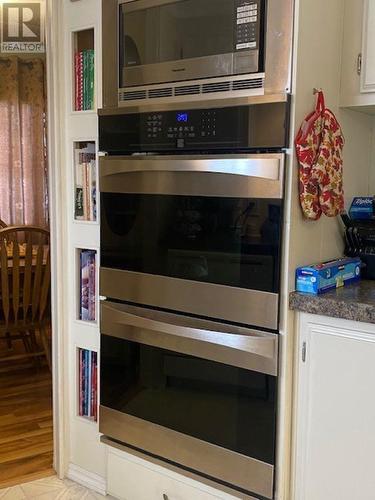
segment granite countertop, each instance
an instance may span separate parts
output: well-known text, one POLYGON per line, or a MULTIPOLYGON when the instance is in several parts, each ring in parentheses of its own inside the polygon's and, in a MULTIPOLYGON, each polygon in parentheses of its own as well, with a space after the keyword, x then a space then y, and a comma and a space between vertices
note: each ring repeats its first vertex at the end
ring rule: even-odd
POLYGON ((363 280, 358 283, 337 289, 318 295, 295 292, 290 293, 290 309, 303 312, 369 323, 375 323, 375 281, 369 281, 363 280))

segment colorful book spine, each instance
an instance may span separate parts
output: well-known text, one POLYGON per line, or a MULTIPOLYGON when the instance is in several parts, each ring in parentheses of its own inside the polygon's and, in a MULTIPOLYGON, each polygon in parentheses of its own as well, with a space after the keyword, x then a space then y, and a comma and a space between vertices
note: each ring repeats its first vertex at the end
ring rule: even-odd
POLYGON ((83 52, 77 52, 75 55, 75 111, 79 111, 83 110, 83 75, 83 52))
POLYGON ((96 252, 92 250, 82 250, 80 254, 80 319, 84 321, 96 321, 96 252))
POLYGON ((78 383, 79 391, 78 412, 79 416, 91 419, 92 420, 97 421, 98 410, 97 385, 97 375, 98 371, 97 360, 97 354, 96 352, 83 349, 78 349, 79 375, 79 379, 78 383))
POLYGON ((95 102, 95 54, 93 49, 76 52, 74 56, 75 98, 75 110, 79 111, 86 110, 93 110, 95 102))
POLYGON ((88 55, 87 51, 83 51, 82 55, 83 61, 83 110, 87 110, 88 108, 88 55))
POLYGON ((80 102, 80 53, 76 51, 75 56, 75 110, 79 110, 80 102))
POLYGON ((77 148, 74 155, 75 169, 75 216, 76 220, 95 221, 97 216, 96 209, 96 162, 95 143, 88 143, 81 148, 77 148))
POLYGON ((89 321, 96 321, 96 253, 94 252, 90 252, 89 259, 89 285, 88 283, 89 289, 89 321))
POLYGON ((89 70, 88 82, 89 90, 88 109, 93 109, 95 108, 94 104, 95 78, 95 63, 94 50, 90 50, 88 54, 89 60, 89 70))

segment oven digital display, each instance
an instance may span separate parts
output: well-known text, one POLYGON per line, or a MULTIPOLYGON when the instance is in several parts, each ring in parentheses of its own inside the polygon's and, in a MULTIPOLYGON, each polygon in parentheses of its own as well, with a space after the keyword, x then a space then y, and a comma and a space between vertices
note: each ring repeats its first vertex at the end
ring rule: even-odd
POLYGON ((180 112, 181 113, 177 113, 177 122, 181 123, 187 123, 189 121, 189 117, 188 113, 184 113, 180 112))

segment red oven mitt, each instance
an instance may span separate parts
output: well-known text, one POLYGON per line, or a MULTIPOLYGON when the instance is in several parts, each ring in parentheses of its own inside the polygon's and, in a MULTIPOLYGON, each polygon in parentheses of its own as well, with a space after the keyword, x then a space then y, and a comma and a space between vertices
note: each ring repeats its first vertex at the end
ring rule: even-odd
POLYGON ((325 108, 324 95, 320 90, 317 97, 316 109, 305 120, 295 140, 297 156, 300 164, 299 175, 299 187, 301 207, 306 219, 318 220, 323 212, 328 217, 338 216, 344 209, 343 176, 343 162, 342 155, 344 144, 344 138, 339 124, 334 114, 329 110, 325 108))
POLYGON ((319 194, 319 201, 322 212, 329 217, 335 217, 344 211, 343 169, 343 158, 342 156, 344 144, 344 137, 340 126, 334 114, 326 108, 323 114, 323 128, 322 139, 317 160, 312 170, 313 178, 317 179, 319 194))
POLYGON ((299 191, 301 208, 305 217, 313 220, 317 220, 321 217, 322 211, 320 204, 318 180, 319 176, 313 174, 313 168, 319 156, 319 151, 322 140, 323 127, 324 121, 323 117, 325 109, 324 96, 322 91, 317 94, 316 106, 315 110, 306 117, 298 133, 295 141, 295 145, 297 156, 299 163, 299 191))

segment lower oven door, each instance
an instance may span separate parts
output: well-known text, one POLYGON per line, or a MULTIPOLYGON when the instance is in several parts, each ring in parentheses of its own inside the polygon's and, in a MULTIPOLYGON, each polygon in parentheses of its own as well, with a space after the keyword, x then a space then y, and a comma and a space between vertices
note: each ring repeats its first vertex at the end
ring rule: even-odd
POLYGON ((278 336, 273 334, 121 304, 104 301, 101 306, 101 383, 100 432, 115 440, 232 486, 242 491, 273 499, 274 466, 275 462, 276 397, 278 354, 278 336))

